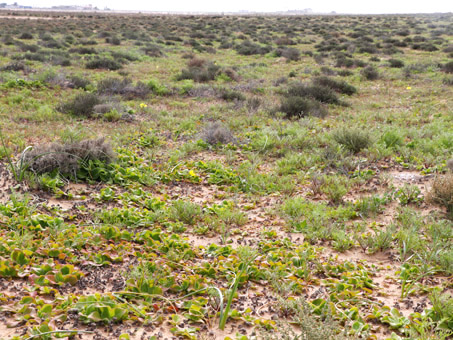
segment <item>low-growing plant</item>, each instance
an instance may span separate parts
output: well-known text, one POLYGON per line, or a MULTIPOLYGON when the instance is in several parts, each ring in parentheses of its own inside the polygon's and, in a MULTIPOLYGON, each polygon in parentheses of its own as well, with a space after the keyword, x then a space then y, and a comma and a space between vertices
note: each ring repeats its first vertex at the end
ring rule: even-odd
POLYGON ((235 139, 230 129, 223 124, 219 122, 214 122, 207 125, 203 130, 200 135, 201 139, 205 142, 211 145, 221 144, 225 144, 229 143, 234 142, 235 139))
POLYGON ((329 87, 322 85, 316 83, 311 85, 302 83, 291 84, 289 88, 288 87, 287 96, 290 97, 311 98, 322 103, 331 104, 339 104, 340 102, 337 95, 333 89, 329 87))
POLYGON ((194 225, 196 221, 200 218, 202 213, 201 208, 197 204, 182 200, 177 200, 172 203, 171 212, 171 217, 175 220, 183 222, 190 225, 194 225))
POLYGON ((282 99, 280 106, 278 110, 286 114, 286 118, 290 119, 293 118, 300 118, 308 116, 313 116, 322 118, 326 116, 327 110, 318 102, 312 99, 307 98, 303 98, 296 96, 290 96, 282 99))
POLYGON ((345 127, 335 131, 333 134, 333 139, 348 150, 355 154, 359 153, 362 150, 368 147, 372 144, 372 140, 370 134, 363 130, 355 128, 345 128, 345 127))
POLYGON ((296 327, 291 326, 290 324, 279 322, 275 328, 267 329, 264 326, 259 333, 261 338, 267 340, 275 339, 280 340, 303 340, 307 339, 314 340, 334 340, 332 339, 344 340, 349 339, 345 331, 341 329, 341 326, 334 320, 334 316, 326 310, 322 311, 319 316, 313 312, 313 309, 307 301, 302 298, 290 298, 288 299, 278 298, 278 306, 279 314, 288 315, 293 319, 291 323, 296 325, 296 327))
POLYGON ((118 62, 112 59, 108 58, 96 58, 86 63, 86 65, 85 65, 87 69, 103 69, 114 70, 118 70, 122 68, 122 65, 118 62))
POLYGON ((93 114, 95 106, 101 103, 100 98, 96 94, 90 93, 81 93, 76 95, 73 99, 65 103, 60 104, 57 108, 60 112, 74 115, 79 116, 89 117, 93 114))
POLYGON ((339 81, 329 77, 324 76, 322 77, 317 77, 313 79, 313 83, 316 84, 324 86, 332 89, 337 92, 344 94, 349 95, 355 94, 358 90, 353 86, 349 84, 344 81, 339 81))
POLYGON ((362 69, 361 73, 366 80, 377 80, 379 77, 379 73, 377 69, 373 66, 367 66, 366 68, 362 69))
POLYGON ((398 59, 389 59, 388 62, 389 62, 389 66, 393 68, 401 68, 405 66, 403 65, 405 65, 403 61, 398 59))
POLYGON ((55 171, 63 175, 75 176, 81 164, 90 161, 99 161, 107 163, 111 162, 114 158, 114 153, 110 144, 106 142, 103 138, 87 140, 66 144, 54 144, 38 146, 23 153, 23 161, 27 166, 27 170, 31 171, 37 174, 51 173, 55 171))
POLYGON ((194 62, 192 58, 192 60, 188 62, 188 68, 182 70, 181 74, 177 75, 177 80, 183 80, 190 79, 196 82, 207 82, 215 79, 219 73, 221 67, 213 62, 208 62, 203 59, 202 62, 194 62))
POLYGON ((386 148, 394 148, 402 145, 403 143, 403 139, 401 135, 397 132, 394 130, 388 130, 381 136, 381 140, 384 144, 386 148))
POLYGON ((433 180, 431 189, 428 196, 429 201, 439 205, 445 207, 448 215, 450 219, 453 219, 453 173, 448 173, 444 175, 439 175, 433 180))

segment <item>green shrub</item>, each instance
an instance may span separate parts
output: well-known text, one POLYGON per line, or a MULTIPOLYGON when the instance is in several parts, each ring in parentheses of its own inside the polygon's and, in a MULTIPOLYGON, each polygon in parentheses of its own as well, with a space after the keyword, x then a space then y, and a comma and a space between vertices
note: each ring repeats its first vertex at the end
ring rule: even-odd
POLYGON ((339 99, 335 91, 328 87, 321 85, 316 84, 310 85, 302 83, 295 83, 297 84, 292 84, 289 88, 287 92, 287 97, 292 97, 311 98, 318 101, 323 103, 336 104, 340 103, 339 99))
POLYGON ((243 101, 246 99, 244 95, 241 92, 228 89, 221 89, 220 94, 220 98, 221 98, 226 101, 243 101))
POLYGON ((298 61, 300 58, 300 50, 299 50, 295 48, 280 48, 275 50, 275 55, 278 57, 283 57, 287 59, 289 61, 298 61))
POLYGON ((307 116, 325 117, 327 113, 326 109, 322 107, 320 103, 312 99, 294 96, 289 96, 281 100, 281 104, 278 111, 285 113, 287 118, 301 118, 307 116))
POLYGON ((189 68, 182 70, 181 74, 177 75, 177 80, 181 80, 190 79, 194 80, 196 82, 207 82, 215 79, 218 74, 219 74, 220 68, 219 66, 211 62, 208 62, 197 65, 191 64, 189 61, 189 68))
POLYGON ((122 66, 119 62, 118 62, 112 59, 106 58, 98 58, 90 61, 86 63, 86 68, 89 69, 100 69, 117 70, 123 67, 122 66))
POLYGON ((158 45, 154 45, 150 44, 152 45, 148 45, 142 48, 142 51, 147 55, 151 57, 160 57, 164 55, 164 54, 161 50, 161 49, 158 45))
POLYGON ((86 90, 91 84, 91 83, 88 79, 75 75, 69 77, 69 82, 68 87, 76 89, 82 89, 86 90))
POLYGON ((375 67, 371 66, 367 66, 367 67, 363 69, 361 73, 364 77, 365 79, 370 80, 375 80, 379 78, 379 73, 375 67))
POLYGON ((400 68, 404 67, 404 62, 402 60, 396 59, 389 59, 388 62, 389 62, 389 66, 393 68, 400 68))
POLYGON ((357 89, 353 86, 349 84, 344 81, 340 81, 330 78, 326 76, 321 76, 323 77, 317 77, 313 79, 313 83, 319 85, 330 88, 335 91, 343 94, 350 95, 351 95, 357 92, 357 89))
POLYGON ((153 79, 151 79, 147 84, 148 87, 152 93, 158 96, 164 96, 170 94, 171 91, 164 85, 160 84, 157 80, 153 79))
POLYGON ((101 103, 101 102, 97 95, 92 93, 83 93, 76 95, 73 99, 66 103, 61 104, 57 108, 60 112, 65 113, 72 114, 78 116, 87 116, 87 117, 91 116, 94 111, 95 106, 101 103))
POLYGON ((177 200, 173 202, 171 209, 171 218, 177 221, 180 221, 187 224, 192 225, 199 219, 202 213, 201 208, 197 204, 190 202, 182 200, 177 200))
POLYGON ((402 145, 403 141, 403 139, 397 132, 393 130, 390 130, 386 132, 381 136, 381 140, 384 144, 386 148, 391 148, 402 145))
POLYGON ((242 42, 242 43, 235 46, 235 49, 239 55, 254 55, 258 54, 262 55, 270 52, 272 47, 268 46, 263 46, 252 42, 248 40, 242 42))
POLYGON ((348 150, 355 154, 366 148, 372 144, 371 138, 369 134, 363 130, 355 128, 343 128, 338 130, 333 133, 333 137, 336 142, 343 146, 348 150))
POLYGON ((19 39, 29 40, 34 38, 32 34, 28 32, 23 32, 19 37, 19 39))
POLYGON ((443 68, 442 66, 443 71, 450 74, 453 73, 453 61, 450 61, 443 65, 443 68))

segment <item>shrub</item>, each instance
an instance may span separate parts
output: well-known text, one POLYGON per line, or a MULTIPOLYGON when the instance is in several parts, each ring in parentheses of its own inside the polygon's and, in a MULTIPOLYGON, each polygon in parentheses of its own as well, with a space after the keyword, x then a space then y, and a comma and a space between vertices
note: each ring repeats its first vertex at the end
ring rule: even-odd
POLYGON ((422 43, 420 44, 414 44, 412 45, 412 49, 417 50, 427 51, 430 52, 437 51, 438 49, 437 47, 430 43, 422 43))
POLYGON ((201 217, 202 213, 201 207, 194 203, 186 201, 179 200, 174 201, 170 210, 171 218, 177 221, 180 221, 187 224, 192 225, 201 217))
POLYGON ((84 54, 82 55, 91 54, 97 54, 97 51, 93 48, 86 47, 80 46, 82 47, 78 47, 72 48, 68 51, 70 52, 73 53, 84 54))
MULTIPOLYGON (((259 329, 259 339, 266 340, 333 340, 333 339, 340 340, 354 339, 339 331, 342 327, 334 319, 334 317, 327 308, 319 310, 315 313, 307 301, 300 297, 292 299, 284 299, 279 297, 278 301, 279 305, 277 310, 279 314, 286 317, 291 316, 291 323, 277 321, 277 328, 270 330, 263 327, 259 329)), ((281 286, 281 282, 275 283, 281 286)))
POLYGON ((312 99, 295 96, 290 96, 282 99, 279 111, 285 113, 287 118, 301 118, 310 115, 310 116, 323 117, 327 114, 327 111, 322 107, 320 103, 312 99))
POLYGON ((322 66, 320 69, 321 73, 325 75, 332 76, 336 75, 337 73, 334 69, 330 69, 332 68, 326 66, 322 66))
POLYGON ((218 74, 220 70, 219 66, 211 62, 207 62, 200 66, 190 66, 186 69, 182 70, 181 74, 177 76, 177 80, 181 80, 190 79, 194 80, 196 82, 205 82, 210 81, 215 79, 218 74))
POLYGON ((322 85, 316 84, 309 85, 302 83, 295 83, 290 86, 287 92, 289 97, 299 97, 312 98, 320 102, 324 103, 335 104, 339 104, 340 102, 335 92, 330 88, 322 85))
POLYGON ((209 62, 205 59, 200 58, 194 57, 188 61, 187 64, 187 65, 189 68, 196 67, 200 68, 205 66, 205 65, 209 62))
POLYGON ((319 85, 330 88, 337 92, 348 95, 351 95, 357 92, 357 89, 353 86, 349 84, 344 81, 340 81, 324 76, 322 77, 318 77, 313 80, 313 83, 319 85))
POLYGON ((388 62, 389 62, 389 66, 393 68, 400 68, 404 67, 404 62, 402 60, 396 59, 389 59, 388 62))
POLYGON ((124 93, 126 88, 131 85, 132 81, 131 80, 126 78, 121 79, 117 78, 109 77, 103 79, 98 82, 97 89, 98 93, 104 95, 115 95, 122 94, 124 93))
POLYGON ((112 111, 115 111, 121 114, 125 114, 127 110, 125 106, 119 102, 115 101, 110 101, 110 102, 98 104, 93 109, 93 113, 95 114, 104 115, 112 111))
POLYGON ((366 132, 360 129, 354 128, 344 128, 338 130, 333 133, 333 137, 336 142, 343 146, 348 150, 355 154, 359 152, 363 149, 366 148, 372 144, 371 136, 366 132))
POLYGON ((161 48, 157 45, 148 45, 144 47, 143 46, 142 50, 145 54, 151 57, 160 57, 164 55, 164 54, 161 50, 161 48))
POLYGON ((69 82, 68 87, 76 89, 82 89, 86 90, 87 88, 91 83, 89 80, 79 76, 75 75, 69 77, 69 82))
POLYGON ((222 70, 223 75, 224 74, 232 80, 235 81, 239 81, 240 79, 239 75, 237 73, 234 69, 230 68, 225 68, 227 69, 222 70))
POLYGON ((1 71, 25 71, 27 68, 25 64, 21 61, 14 61, 0 68, 1 71))
POLYGON ((235 140, 233 135, 230 129, 222 124, 218 122, 213 122, 206 126, 201 133, 200 138, 205 142, 212 145, 219 144, 225 144, 233 142, 235 140))
POLYGON ((271 47, 269 46, 262 46, 258 44, 252 42, 248 40, 242 42, 242 43, 235 46, 235 49, 239 55, 251 55, 260 54, 262 55, 267 53, 271 51, 271 47))
POLYGON ((120 63, 112 59, 106 58, 98 58, 90 61, 86 63, 86 68, 89 69, 100 69, 117 70, 121 68, 122 66, 120 63))
POLYGON ((114 158, 114 153, 110 144, 102 138, 90 140, 83 140, 78 142, 63 144, 54 144, 38 146, 27 152, 23 156, 24 163, 28 166, 28 170, 38 174, 48 173, 57 171, 61 174, 74 176, 79 169, 82 162, 93 161, 98 160, 109 164, 114 158))
POLYGON ((350 76, 354 73, 348 70, 340 70, 336 73, 340 76, 345 77, 350 76))
POLYGON ((445 72, 450 74, 453 73, 453 61, 451 61, 443 65, 442 70, 445 72))
POLYGON ((73 99, 66 103, 61 104, 57 109, 61 112, 71 114, 78 116, 85 116, 89 117, 94 111, 94 107, 99 104, 100 104, 100 100, 96 94, 90 93, 83 93, 76 95, 73 99))
POLYGON ((39 46, 32 44, 20 44, 19 47, 21 51, 26 52, 37 52, 40 48, 39 46))
POLYGON ((300 58, 300 52, 298 49, 294 48, 280 48, 275 51, 275 55, 278 57, 283 57, 287 59, 289 61, 298 61, 300 58))
POLYGON ((132 80, 125 78, 122 79, 110 77, 101 80, 98 84, 98 93, 102 95, 121 95, 130 100, 136 98, 145 98, 151 91, 150 87, 142 82, 137 82, 136 86, 132 85, 132 80))
POLYGON ((19 37, 19 39, 21 39, 28 40, 33 39, 33 35, 31 33, 27 32, 23 32, 19 37))
POLYGON ((379 78, 379 74, 376 68, 372 66, 368 66, 361 71, 362 75, 368 80, 375 80, 379 78))
POLYGON ((156 95, 161 96, 169 95, 171 92, 165 85, 161 84, 156 80, 155 79, 151 79, 147 84, 147 86, 152 93, 156 95))
POLYGON ((337 58, 335 66, 338 67, 345 67, 350 68, 354 66, 354 60, 349 58, 343 57, 337 58))
POLYGON ((241 101, 245 100, 245 96, 240 92, 232 90, 226 89, 222 89, 220 92, 220 98, 221 98, 226 101, 241 101))
POLYGON ((381 136, 381 140, 384 144, 386 148, 391 148, 402 145, 403 143, 403 139, 397 132, 393 130, 390 130, 386 132, 381 136))
POLYGON ((446 208, 448 217, 453 220, 453 173, 446 173, 448 174, 438 176, 433 180, 431 191, 429 192, 428 199, 432 202, 446 208))
POLYGON ((121 40, 118 37, 114 36, 112 37, 108 37, 105 39, 106 43, 109 43, 113 45, 119 45, 121 44, 121 40))

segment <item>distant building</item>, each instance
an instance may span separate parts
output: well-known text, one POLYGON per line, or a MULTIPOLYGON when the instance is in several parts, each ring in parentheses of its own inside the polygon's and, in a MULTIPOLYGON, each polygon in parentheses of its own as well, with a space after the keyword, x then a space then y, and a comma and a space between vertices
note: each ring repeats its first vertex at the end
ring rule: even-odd
POLYGON ((93 9, 93 5, 90 4, 85 6, 75 5, 64 5, 52 6, 51 9, 55 10, 59 10, 78 11, 87 11, 96 10, 99 8, 95 7, 93 9))

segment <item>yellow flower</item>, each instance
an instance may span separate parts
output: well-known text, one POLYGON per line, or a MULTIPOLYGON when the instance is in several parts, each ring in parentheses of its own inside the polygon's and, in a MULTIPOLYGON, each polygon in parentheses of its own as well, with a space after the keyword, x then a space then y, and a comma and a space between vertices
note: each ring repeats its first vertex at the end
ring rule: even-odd
POLYGON ((146 108, 147 106, 147 104, 143 103, 142 102, 139 106, 141 107, 139 108, 146 108))
POLYGON ((406 86, 408 87, 405 89, 410 90, 412 89, 411 86, 406 86))
POLYGON ((197 176, 193 170, 190 170, 189 173, 190 176, 195 177, 197 176))

